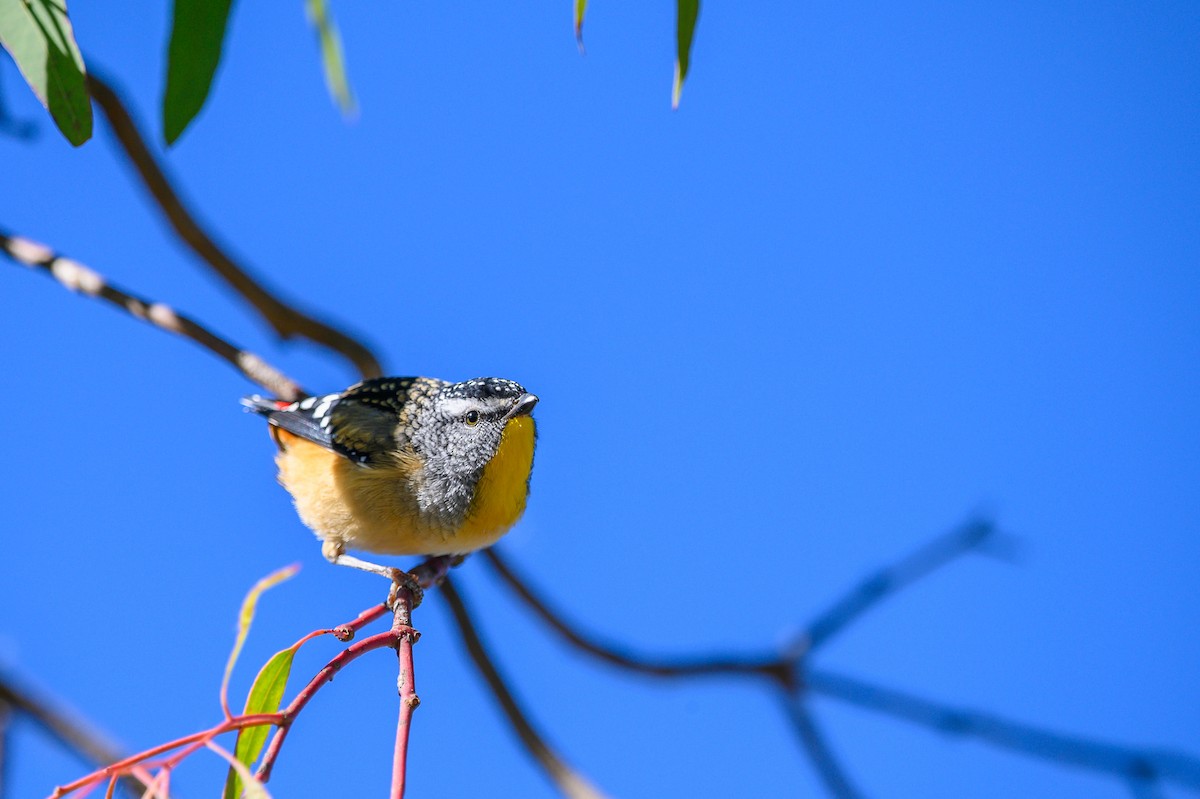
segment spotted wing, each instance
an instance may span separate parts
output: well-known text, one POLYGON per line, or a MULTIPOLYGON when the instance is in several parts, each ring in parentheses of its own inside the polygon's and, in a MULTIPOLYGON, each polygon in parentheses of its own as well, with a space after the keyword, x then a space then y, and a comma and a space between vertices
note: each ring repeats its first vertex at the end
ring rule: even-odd
POLYGON ((254 395, 243 398, 242 404, 251 410, 265 416, 271 425, 287 431, 297 436, 332 449, 332 441, 328 431, 321 425, 322 415, 318 414, 318 410, 327 410, 339 395, 330 394, 321 396, 309 397, 297 402, 290 403, 254 395))
POLYGON ((396 430, 414 378, 379 378, 361 382, 342 393, 311 397, 295 403, 285 404, 259 397, 248 397, 243 402, 247 407, 266 416, 269 423, 360 463, 366 464, 379 462, 384 454, 397 448, 396 430))

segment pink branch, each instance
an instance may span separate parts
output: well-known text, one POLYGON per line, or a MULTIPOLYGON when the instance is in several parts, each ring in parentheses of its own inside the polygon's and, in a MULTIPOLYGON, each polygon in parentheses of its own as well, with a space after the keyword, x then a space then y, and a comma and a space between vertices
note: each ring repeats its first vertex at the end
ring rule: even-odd
MULTIPOLYGON (((274 713, 249 714, 227 718, 211 728, 182 737, 112 763, 66 785, 57 787, 49 799, 58 799, 79 790, 90 790, 106 780, 110 780, 110 792, 117 778, 136 771, 152 788, 158 779, 150 780, 145 769, 152 759, 170 752, 174 753, 158 765, 167 774, 184 759, 199 749, 213 746, 214 739, 221 734, 254 726, 271 725, 277 728, 256 775, 260 782, 267 781, 289 730, 299 713, 325 684, 329 683, 344 666, 369 652, 386 647, 397 648, 400 666, 399 688, 401 703, 395 750, 392 795, 396 799, 403 796, 408 735, 412 714, 419 703, 415 688, 412 648, 420 634, 411 626, 411 611, 420 601, 421 589, 430 587, 442 581, 450 568, 461 560, 447 557, 436 557, 428 560, 410 572, 411 582, 396 584, 392 628, 353 644, 335 656, 317 673, 284 710, 274 713)), ((388 609, 386 605, 378 605, 363 611, 352 621, 329 630, 319 630, 303 637, 292 646, 295 650, 312 638, 331 633, 341 641, 350 641, 361 628, 384 615, 388 609)))
POLYGON ((56 799, 110 777, 118 776, 141 764, 148 759, 183 746, 212 739, 223 733, 242 728, 272 724, 281 724, 283 714, 252 714, 228 719, 209 729, 188 735, 152 748, 128 757, 97 770, 67 785, 57 787, 49 798, 56 799))
POLYGON ((331 681, 338 671, 354 660, 371 651, 394 645, 395 638, 391 630, 372 636, 352 645, 331 659, 310 681, 285 710, 278 714, 277 730, 269 745, 265 756, 255 776, 262 782, 267 782, 291 725, 299 713, 324 685, 331 681))
MULTIPOLYGON (((407 729, 413 710, 420 703, 410 685, 412 706, 405 710, 405 675, 413 675, 412 645, 419 635, 411 626, 411 609, 420 603, 411 588, 397 583, 393 626, 391 630, 377 634, 352 645, 335 657, 318 673, 281 714, 282 718, 255 775, 263 784, 268 781, 290 727, 296 716, 324 684, 330 681, 341 668, 369 651, 389 646, 398 649, 401 667, 400 686, 402 701, 400 725, 404 727, 404 742, 398 727, 396 759, 402 759, 407 746, 407 729)), ((419 587, 427 588, 442 582, 451 567, 462 561, 458 558, 439 556, 424 561, 409 573, 419 587)), ((388 610, 384 604, 364 611, 355 620, 334 629, 335 636, 344 641, 351 640, 357 630, 385 614, 388 610)), ((403 768, 401 763, 400 779, 403 783, 403 768)), ((397 773, 394 767, 393 792, 397 773)))
POLYGON ((410 728, 413 714, 420 701, 415 691, 415 676, 413 656, 413 646, 419 638, 419 634, 411 625, 411 609, 415 598, 411 589, 402 586, 396 592, 394 615, 391 633, 396 640, 399 665, 398 687, 400 702, 393 761, 393 772, 390 799, 400 799, 404 796, 406 784, 406 762, 410 728))
POLYGON ((340 641, 347 642, 353 639, 356 632, 363 627, 384 615, 389 610, 385 604, 380 604, 360 613, 358 617, 352 621, 334 628, 333 633, 340 641))

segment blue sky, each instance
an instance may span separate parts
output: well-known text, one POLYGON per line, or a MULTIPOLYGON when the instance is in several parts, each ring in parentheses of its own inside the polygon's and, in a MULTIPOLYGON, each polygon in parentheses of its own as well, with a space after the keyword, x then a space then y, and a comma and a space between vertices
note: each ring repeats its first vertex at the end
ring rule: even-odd
MULTIPOLYGON (((337 4, 361 117, 345 125, 326 96, 301 5, 239 4, 211 102, 167 160, 202 219, 285 295, 365 336, 394 375, 513 377, 539 395, 540 439, 529 510, 503 550, 586 627, 650 652, 756 651, 779 644, 860 577, 981 510, 1022 541, 1016 563, 968 557, 891 600, 822 652, 820 665, 897 688, 1099 740, 1200 752, 1200 542, 1200 224, 1200 10, 1189 4, 705 4, 680 112, 669 112, 674 4, 592 4, 579 57, 566 1, 557 7, 337 4)), ((328 566, 276 483, 264 426, 236 405, 253 387, 203 351, 66 292, 41 276, 0 264, 0 388, 8 411, 0 489, 5 515, 0 575, 0 664, 79 710, 133 750, 215 723, 219 682, 241 596, 260 575, 297 560, 304 571, 264 599, 234 686, 240 696, 259 662, 309 630, 345 621, 382 595, 375 578, 328 566)), ((514 689, 567 758, 615 796, 823 795, 771 696, 754 686, 717 682, 655 684, 597 666, 546 635, 477 562, 459 578, 514 689)), ((42 125, 35 143, 0 138, 0 223, 94 266, 119 284, 175 305, 283 367, 312 390, 339 390, 356 378, 339 360, 302 344, 281 345, 173 239, 112 148, 105 126, 79 151, 60 141, 7 63, 0 78, 8 110, 42 125)), ((870 797, 1121 797, 1124 785, 818 700, 813 710, 854 781, 870 797)), ((419 708, 412 749, 412 796, 551 796, 464 659, 444 606, 435 598, 417 612, 419 708)), ((275 795, 380 795, 387 785, 396 706, 394 660, 382 653, 341 674, 295 727, 271 784, 275 795)), ((164 3, 131 15, 76 3, 74 28, 89 63, 123 86, 146 127, 156 129, 168 22, 164 3)), ((23 727, 12 749, 11 796, 40 796, 84 770, 23 727)), ((181 795, 211 793, 223 770, 212 758, 178 774, 181 795)), ((297 662, 298 676, 314 672, 337 648, 319 640, 297 662)))

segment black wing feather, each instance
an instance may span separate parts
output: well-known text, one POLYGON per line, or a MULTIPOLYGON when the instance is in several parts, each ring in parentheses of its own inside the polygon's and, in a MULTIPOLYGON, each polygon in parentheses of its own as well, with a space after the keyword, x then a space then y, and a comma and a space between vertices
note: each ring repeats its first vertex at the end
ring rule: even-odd
MULTIPOLYGON (((249 409, 266 417, 269 423, 302 438, 327 448, 333 449, 332 437, 327 427, 322 425, 321 418, 314 413, 327 400, 332 400, 338 395, 328 395, 320 397, 310 397, 298 402, 288 404, 255 395, 243 399, 242 404, 249 409)), ((326 414, 331 405, 325 405, 326 414)))
POLYGON ((395 431, 414 378, 379 378, 361 382, 342 393, 307 398, 299 402, 283 405, 277 401, 255 396, 245 398, 242 403, 250 409, 267 417, 269 423, 360 463, 378 462, 384 454, 396 449, 395 431))

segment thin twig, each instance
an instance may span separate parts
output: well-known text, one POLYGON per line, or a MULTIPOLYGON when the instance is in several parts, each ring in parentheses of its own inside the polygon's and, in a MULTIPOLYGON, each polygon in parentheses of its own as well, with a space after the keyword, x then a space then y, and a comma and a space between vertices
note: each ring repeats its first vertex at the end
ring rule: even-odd
MULTIPOLYGON (((408 624, 400 625, 396 623, 391 630, 371 636, 352 645, 336 655, 318 672, 285 709, 274 713, 248 714, 225 719, 214 727, 182 737, 120 760, 115 757, 102 761, 110 764, 64 786, 57 788, 52 797, 61 797, 80 789, 95 785, 101 780, 122 777, 131 769, 141 769, 147 775, 137 789, 144 792, 148 783, 152 782, 144 768, 153 764, 151 759, 170 752, 174 754, 157 764, 169 772, 188 756, 202 747, 211 746, 214 738, 223 733, 248 727, 272 725, 277 728, 255 778, 264 783, 269 779, 272 768, 288 731, 300 713, 322 687, 332 681, 334 675, 349 663, 369 652, 386 647, 399 647, 407 637, 405 631, 414 632, 408 624)), ((442 579, 449 568, 462 560, 444 556, 429 559, 411 572, 422 586, 432 586, 442 579)), ((359 628, 381 616, 386 608, 375 606, 361 613, 350 622, 328 630, 318 630, 316 635, 332 633, 341 640, 349 640, 359 628)), ((315 635, 308 635, 300 639, 293 647, 298 647, 315 635)), ((412 607, 413 597, 407 594, 408 608, 412 607)), ((408 665, 411 673, 411 648, 408 665)))
POLYGON ((416 692, 413 648, 421 635, 412 626, 412 610, 422 601, 424 589, 440 584, 446 577, 450 568, 462 562, 463 557, 437 556, 428 559, 407 574, 412 581, 399 581, 394 586, 391 599, 393 603, 393 621, 391 632, 395 640, 399 666, 398 687, 400 703, 393 757, 393 774, 390 799, 402 799, 406 791, 408 746, 413 715, 420 702, 416 692))
POLYGON ((837 799, 859 799, 862 795, 849 779, 844 768, 841 766, 807 706, 804 695, 799 692, 791 692, 785 695, 784 702, 785 709, 801 744, 826 788, 837 799))
MULTIPOLYGON (((121 759, 65 785, 57 787, 51 795, 50 799, 58 799, 101 780, 120 775, 156 756, 180 747, 200 741, 210 740, 226 732, 250 727, 277 724, 282 720, 279 713, 269 714, 250 714, 223 721, 214 727, 176 739, 128 757, 121 759)), ((139 789, 144 790, 144 781, 139 789)))
POLYGON ((398 683, 399 711, 393 757, 393 769, 390 799, 403 799, 406 787, 407 759, 409 736, 413 714, 420 701, 416 693, 413 647, 420 634, 411 626, 411 611, 415 598, 411 588, 400 586, 395 595, 393 624, 391 630, 396 642, 399 670, 398 683))
POLYGON ((601 660, 621 668, 656 677, 740 676, 766 677, 788 688, 793 683, 793 665, 775 656, 754 657, 726 656, 678 658, 652 657, 621 650, 616 646, 607 642, 601 642, 594 636, 583 633, 572 623, 565 621, 561 612, 552 608, 546 600, 533 592, 528 579, 520 575, 494 547, 484 551, 484 556, 502 579, 526 604, 541 619, 570 643, 601 660))
POLYGON ((369 637, 348 647, 333 658, 318 672, 279 716, 278 726, 255 776, 264 783, 268 781, 286 736, 297 716, 322 687, 331 681, 337 672, 356 659, 371 651, 392 646, 394 642, 394 637, 390 630, 369 637))
POLYGON ((361 612, 356 619, 332 629, 333 634, 341 641, 346 642, 353 639, 358 630, 370 623, 380 618, 387 613, 388 609, 384 603, 361 612))
POLYGON ((572 799, 599 799, 604 795, 553 751, 533 727, 527 715, 517 702, 479 636, 469 612, 451 579, 447 578, 442 585, 441 593, 450 607, 468 653, 499 703, 513 730, 526 748, 563 795, 572 799))
POLYGON ((1152 783, 1159 780, 1173 782, 1192 789, 1200 789, 1200 759, 1175 751, 1139 749, 1105 743, 1053 732, 981 711, 954 707, 850 677, 821 670, 810 670, 805 676, 806 684, 812 692, 949 734, 976 738, 992 745, 1051 761, 1109 774, 1132 784, 1152 783))
MULTIPOLYGON (((297 695, 281 714, 281 721, 269 744, 255 776, 264 783, 268 781, 287 735, 296 717, 322 686, 330 682, 340 669, 367 652, 397 644, 397 635, 393 626, 392 630, 374 635, 350 646, 328 662, 297 695)), ((445 556, 439 556, 428 559, 409 572, 423 589, 437 584, 446 577, 449 568, 462 560, 445 556)), ((379 618, 386 612, 386 606, 375 606, 362 613, 353 621, 333 629, 340 640, 351 640, 353 633, 369 622, 379 618)))
POLYGON ((234 366, 243 376, 281 399, 294 400, 305 396, 304 390, 288 377, 256 355, 238 347, 166 305, 136 296, 107 282, 103 276, 80 263, 58 255, 44 245, 0 230, 0 249, 17 262, 43 271, 70 290, 107 301, 132 315, 166 331, 188 338, 234 366))
POLYGON ((167 799, 169 795, 169 783, 171 771, 168 767, 163 767, 159 771, 148 784, 146 790, 142 795, 142 799, 167 799))
MULTIPOLYGON (((730 674, 765 677, 781 689, 794 695, 789 702, 800 703, 805 689, 923 726, 976 738, 993 745, 1055 762, 1108 773, 1143 791, 1156 780, 1169 780, 1193 788, 1200 788, 1200 760, 1183 753, 1121 747, 1051 732, 977 711, 964 710, 808 667, 812 641, 824 642, 880 602, 963 554, 994 540, 991 526, 973 521, 929 543, 890 568, 886 568, 861 583, 809 626, 807 636, 774 659, 728 656, 679 660, 630 654, 582 632, 536 595, 494 549, 484 552, 501 577, 534 612, 569 643, 606 662, 642 674, 667 678, 676 678, 730 674)), ((810 732, 789 704, 789 717, 802 739, 810 732)))
POLYGON ((266 792, 265 788, 251 773, 246 765, 240 761, 234 754, 218 744, 213 739, 204 741, 204 746, 218 755, 239 775, 245 787, 243 794, 248 795, 256 794, 269 796, 266 792))
POLYGON ((963 554, 979 550, 995 538, 996 532, 992 522, 981 520, 972 520, 945 534, 934 539, 899 561, 869 576, 810 623, 799 640, 793 644, 796 648, 810 653, 822 647, 869 611, 896 593, 912 585, 963 554))
POLYGON ((978 550, 994 539, 996 533, 989 521, 973 520, 928 543, 895 564, 883 569, 863 580, 809 625, 800 640, 785 648, 785 655, 750 657, 728 655, 672 659, 633 654, 579 631, 577 626, 565 620, 563 614, 532 590, 528 579, 520 575, 495 547, 484 551, 485 557, 505 583, 546 623, 571 644, 604 661, 622 668, 653 676, 666 677, 741 675, 768 677, 789 690, 794 684, 794 673, 798 662, 885 599, 954 560, 959 555, 978 550))
MULTIPOLYGON (((47 701, 38 697, 26 688, 20 687, 0 674, 0 703, 29 719, 65 748, 92 764, 103 765, 120 759, 121 752, 101 736, 80 723, 77 718, 55 708, 47 701)), ((145 790, 143 782, 135 777, 126 777, 125 786, 136 795, 145 790)))
POLYGON ((323 346, 347 358, 364 378, 376 377, 382 374, 377 359, 361 342, 283 302, 263 286, 261 279, 251 276, 247 267, 234 261, 201 225, 187 208, 147 145, 145 140, 117 92, 89 70, 87 81, 89 91, 107 120, 126 157, 136 170, 143 184, 179 238, 187 245, 260 314, 281 338, 301 337, 323 346))

